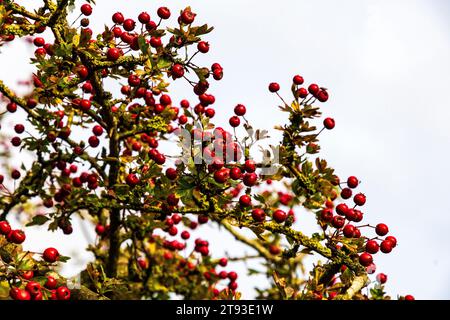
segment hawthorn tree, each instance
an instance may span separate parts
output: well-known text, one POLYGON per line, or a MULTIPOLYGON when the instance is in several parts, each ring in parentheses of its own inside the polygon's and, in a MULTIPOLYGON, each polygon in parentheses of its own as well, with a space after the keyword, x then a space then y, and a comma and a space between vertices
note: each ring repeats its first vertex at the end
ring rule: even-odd
POLYGON ((197 66, 194 57, 209 52, 209 43, 201 39, 213 28, 195 24, 196 15, 189 7, 180 11, 173 27, 164 27, 173 14, 166 6, 157 9, 156 14, 140 13, 136 20, 116 12, 102 33, 96 35, 89 27, 94 1, 89 1, 77 9, 73 0, 43 0, 39 9, 31 11, 16 1, 2 0, 0 8, 0 44, 12 46, 20 37, 29 40, 36 48, 32 63, 35 68, 29 93, 20 97, 0 79, 0 86, 6 119, 15 112, 24 114, 25 123, 15 119, 14 135, 6 144, 33 158, 29 164, 17 165, 17 156, 9 156, 7 150, 1 155, 9 173, 0 176, 0 281, 4 298, 23 300, 58 299, 167 299, 176 294, 186 299, 239 299, 237 273, 227 268, 228 259, 242 260, 260 257, 268 280, 265 288, 259 289, 257 299, 389 299, 383 290, 387 277, 380 273, 372 283, 367 276, 375 270, 372 256, 378 252, 389 253, 398 243, 385 224, 362 224, 366 195, 355 190, 360 182, 354 175, 342 182, 325 160, 316 156, 319 152, 318 136, 324 129, 331 130, 336 125, 333 119, 325 118, 321 129, 309 123, 322 115, 316 105, 328 101, 328 90, 315 84, 303 87, 304 78, 296 74, 292 81, 292 96, 289 102, 279 95, 279 83, 271 83, 267 89, 281 99, 281 111, 289 114, 289 123, 275 127, 283 132, 280 145, 265 151, 262 161, 252 160, 250 150, 256 141, 266 137, 268 132, 254 129, 245 117, 246 107, 238 103, 229 122, 232 129, 228 131, 213 124, 215 98, 209 91, 211 80, 220 81, 223 76, 223 68, 218 62, 209 67, 197 66), (27 239, 23 230, 12 230, 7 217, 27 210, 41 214, 31 214, 27 227, 47 224, 50 231, 74 232, 71 222, 77 214, 88 218, 84 223, 96 229, 97 240, 88 248, 96 259, 81 273, 81 286, 69 289, 65 278, 58 274, 57 266, 68 259, 51 246, 41 253, 25 251, 20 245, 27 239), (255 256, 215 257, 206 239, 192 239, 190 231, 208 223, 219 225, 239 242, 254 249, 255 256), (318 231, 309 237, 294 225, 294 209, 309 211, 317 219, 318 231), (199 101, 173 101, 169 92, 169 81, 184 81, 193 90, 199 101), (167 157, 158 148, 163 141, 178 141, 179 158, 167 157), (305 255, 314 255, 319 258, 308 274, 301 273, 305 255), (74 23, 67 17, 72 10, 82 10, 74 23), (241 139, 234 129, 244 126, 247 134, 241 139), (192 251, 185 251, 186 244, 192 240, 196 242, 192 251), (278 192, 268 186, 279 186, 278 192), (370 291, 362 290, 370 285, 370 291))

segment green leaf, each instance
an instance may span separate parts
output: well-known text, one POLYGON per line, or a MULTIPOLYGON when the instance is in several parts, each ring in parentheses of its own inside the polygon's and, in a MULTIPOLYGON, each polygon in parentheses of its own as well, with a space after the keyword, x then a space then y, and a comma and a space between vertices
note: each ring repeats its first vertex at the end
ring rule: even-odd
POLYGON ((138 42, 139 48, 145 56, 146 55, 148 54, 149 46, 147 42, 146 41, 145 37, 141 36, 138 37, 138 42))
POLYGON ((195 30, 195 35, 198 36, 206 34, 211 32, 214 28, 215 27, 208 27, 208 25, 206 24, 199 27, 195 30))
POLYGON ((37 215, 33 217, 31 222, 27 223, 26 226, 35 226, 39 225, 39 226, 44 224, 51 219, 43 215, 37 215))
POLYGON ((166 69, 168 68, 172 65, 172 61, 167 58, 168 57, 163 56, 158 59, 157 66, 160 69, 166 69))
POLYGON ((117 184, 115 185, 114 186, 114 190, 118 199, 120 200, 124 200, 129 194, 130 187, 126 184, 117 184))
POLYGON ((59 256, 58 261, 64 263, 71 259, 70 257, 66 256, 59 256))

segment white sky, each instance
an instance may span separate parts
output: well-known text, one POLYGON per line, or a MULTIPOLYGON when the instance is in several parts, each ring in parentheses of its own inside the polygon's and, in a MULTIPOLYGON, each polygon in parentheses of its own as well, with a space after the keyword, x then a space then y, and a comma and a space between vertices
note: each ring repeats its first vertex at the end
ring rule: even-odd
MULTIPOLYGON (((450 113, 449 87, 450 83, 450 2, 443 0, 414 0, 376 1, 372 0, 260 1, 215 1, 185 0, 147 1, 141 0, 119 1, 97 0, 98 6, 93 15, 93 26, 100 28, 104 21, 110 21, 110 14, 119 10, 134 18, 144 9, 154 16, 158 6, 165 5, 175 12, 190 4, 199 20, 214 25, 216 29, 207 37, 211 45, 210 53, 198 60, 207 65, 217 61, 221 63, 225 71, 224 80, 213 84, 210 91, 216 96, 216 121, 225 124, 235 104, 242 103, 247 106, 249 118, 256 127, 269 128, 285 119, 276 109, 277 100, 266 90, 268 82, 278 81, 287 97, 292 76, 298 73, 304 76, 307 82, 316 82, 330 89, 330 101, 323 106, 324 115, 336 118, 336 129, 322 136, 322 157, 326 158, 342 177, 354 174, 363 181, 361 189, 369 198, 364 209, 369 222, 386 222, 400 243, 390 255, 377 254, 376 259, 378 270, 387 273, 389 277, 387 288, 390 294, 412 294, 421 299, 450 299, 449 249, 450 203, 448 199, 450 173, 447 167, 450 159, 449 146, 450 130, 448 124, 450 113)), ((28 68, 24 60, 31 52, 23 46, 18 45, 13 49, 6 50, 0 59, 1 76, 11 82, 26 77, 28 68)), ((208 230, 216 251, 241 252, 241 246, 231 247, 227 237, 208 230)), ((65 250, 68 255, 81 243, 75 236, 61 238, 56 235, 45 235, 46 239, 66 244, 65 250)), ((240 285, 245 297, 250 298, 256 280, 240 280, 240 285)), ((174 95, 179 98, 192 97, 189 87, 176 84, 174 95)), ((32 234, 30 244, 34 248, 43 248, 47 244, 36 234, 32 234)), ((305 218, 306 231, 312 232, 311 221, 305 218)))

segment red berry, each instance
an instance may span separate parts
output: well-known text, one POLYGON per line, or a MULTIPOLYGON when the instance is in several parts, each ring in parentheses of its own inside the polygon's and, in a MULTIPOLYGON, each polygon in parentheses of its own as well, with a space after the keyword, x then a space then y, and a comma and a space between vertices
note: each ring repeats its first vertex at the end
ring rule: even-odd
POLYGON ((342 203, 336 206, 336 211, 339 215, 344 216, 346 216, 348 210, 349 210, 348 206, 344 203, 342 203))
POLYGON ((92 93, 93 91, 93 87, 91 83, 87 82, 83 84, 82 88, 83 92, 88 93, 92 93))
POLYGON ((144 258, 138 258, 137 261, 138 264, 141 269, 144 270, 148 269, 149 265, 148 260, 144 258))
POLYGON ((242 195, 239 199, 239 201, 240 205, 246 207, 251 205, 251 197, 247 195, 242 195))
POLYGON ((131 187, 133 187, 137 185, 140 181, 138 177, 133 173, 131 173, 127 175, 126 179, 126 183, 131 187))
POLYGON ((6 221, 0 221, 0 234, 4 235, 8 235, 11 231, 11 227, 9 223, 6 221))
POLYGON ((124 17, 122 13, 118 12, 116 12, 112 17, 112 21, 117 24, 122 24, 124 21, 124 17))
POLYGON ((374 240, 371 240, 367 241, 365 249, 368 253, 372 254, 376 254, 379 250, 379 246, 377 242, 374 240))
POLYGON ((242 178, 242 174, 241 169, 237 167, 232 167, 234 168, 230 169, 230 175, 231 179, 236 180, 238 180, 242 178))
POLYGON ((385 236, 389 231, 388 227, 387 225, 383 223, 379 223, 378 225, 377 223, 375 230, 377 234, 377 235, 381 236, 385 236))
POLYGON ((227 258, 221 258, 219 261, 219 265, 223 267, 224 267, 226 266, 228 262, 227 258))
POLYGON ((178 120, 179 124, 182 125, 186 124, 188 120, 187 116, 185 115, 181 115, 178 120))
POLYGON ((224 183, 228 180, 229 176, 229 169, 225 168, 224 168, 217 170, 214 174, 214 178, 216 182, 220 183, 224 183))
POLYGON ((179 198, 174 194, 169 194, 167 197, 167 203, 171 206, 176 206, 179 202, 179 198))
POLYGON ((115 61, 119 59, 121 55, 121 51, 117 48, 109 48, 107 52, 107 59, 111 61, 115 61))
POLYGON ((93 128, 92 132, 97 136, 101 136, 102 135, 104 130, 103 131, 103 127, 99 125, 95 125, 93 128))
POLYGON ((197 49, 202 53, 206 53, 208 52, 210 47, 209 48, 209 43, 204 41, 200 41, 197 46, 197 49))
POLYGON ((21 300, 23 301, 32 299, 30 294, 27 290, 17 289, 19 290, 14 292, 16 293, 13 293, 14 297, 12 296, 13 299, 17 300, 21 300))
POLYGON ((299 75, 295 75, 293 78, 293 83, 297 85, 300 85, 304 83, 304 81, 303 77, 299 75))
POLYGON ((392 242, 388 240, 385 240, 381 242, 380 247, 380 251, 387 254, 391 252, 393 248, 393 244, 392 242))
POLYGON ((177 170, 173 168, 168 168, 166 171, 166 175, 170 180, 174 180, 177 179, 178 175, 177 170))
POLYGON ((155 156, 154 160, 157 164, 162 165, 165 163, 166 159, 164 155, 159 153, 155 156))
POLYGON ((344 227, 343 232, 344 236, 348 238, 353 238, 355 233, 356 228, 352 225, 348 224, 344 227))
POLYGON ((96 137, 98 136, 90 136, 88 140, 89 145, 93 148, 99 147, 98 146, 100 142, 98 138, 96 137))
MULTIPOLYGON (((79 66, 77 69, 77 73, 80 78, 83 79, 88 78, 86 77, 90 74, 89 73, 88 69, 84 66, 79 66)), ((87 83, 85 84, 88 86, 91 84, 87 83)))
POLYGON ((373 260, 373 259, 370 253, 364 252, 359 257, 359 261, 362 266, 367 267, 372 264, 373 260))
POLYGON ((213 118, 215 114, 215 110, 212 108, 209 108, 205 109, 205 115, 209 118, 213 118))
POLYGON ((331 222, 333 219, 333 214, 332 209, 326 208, 321 211, 321 216, 320 214, 321 219, 325 222, 331 222))
POLYGON ((57 281, 54 277, 50 276, 48 276, 44 286, 49 289, 55 289, 57 286, 57 281))
POLYGON ((135 21, 132 19, 126 19, 123 23, 123 27, 126 31, 130 31, 134 30, 135 26, 135 21))
POLYGON ((25 288, 29 293, 33 296, 37 295, 40 291, 41 289, 41 287, 39 283, 35 281, 31 281, 29 282, 28 282, 25 288))
POLYGON ((317 84, 310 84, 308 88, 309 93, 310 93, 315 96, 316 96, 320 89, 317 84))
POLYGON ((326 102, 328 100, 329 96, 327 91, 325 90, 320 90, 317 95, 317 99, 321 102, 326 102))
POLYGON ((396 247, 397 243, 397 241, 395 237, 393 236, 388 236, 384 239, 387 240, 388 240, 392 242, 392 246, 393 248, 396 247))
POLYGON ((376 277, 376 280, 381 284, 383 284, 387 282, 387 275, 383 273, 379 273, 376 277))
POLYGON ((170 96, 166 94, 162 94, 164 95, 161 95, 160 100, 161 105, 166 106, 171 104, 172 102, 170 96))
POLYGON ((181 13, 180 18, 181 22, 185 24, 190 24, 194 21, 196 14, 191 11, 191 10, 186 9, 181 13))
POLYGON ((231 281, 236 281, 238 277, 237 273, 233 271, 232 271, 228 273, 228 279, 231 281))
POLYGON ((269 248, 269 252, 273 255, 277 255, 281 253, 281 248, 279 246, 275 245, 270 245, 269 248))
POLYGON ((278 83, 272 82, 274 83, 270 83, 269 86, 269 91, 273 93, 274 93, 280 90, 280 85, 278 83))
POLYGON ((405 298, 405 300, 411 301, 415 300, 414 296, 410 295, 407 295, 403 298, 405 298))
POLYGON ((131 87, 135 87, 139 86, 141 82, 140 78, 136 75, 135 74, 131 74, 128 78, 128 83, 131 87))
POLYGON ((186 240, 190 238, 190 234, 189 232, 185 230, 185 232, 184 230, 181 234, 181 238, 185 240, 186 240))
POLYGON ((335 120, 332 118, 327 118, 325 119, 324 119, 323 123, 325 128, 329 130, 333 129, 335 126, 335 120))
POLYGON ((338 229, 343 227, 345 223, 345 218, 341 216, 334 216, 331 222, 331 223, 333 227, 338 229))
POLYGON ((255 185, 257 181, 258 176, 254 173, 246 173, 243 178, 243 181, 246 186, 250 187, 255 185))
POLYGON ((44 46, 45 45, 45 41, 44 38, 40 37, 36 37, 33 42, 35 46, 40 47, 44 46))
POLYGON ((92 13, 92 7, 88 4, 83 4, 81 7, 81 13, 86 16, 90 16, 92 13))
POLYGON ((177 235, 178 231, 178 230, 175 226, 171 226, 168 230, 168 233, 172 236, 173 236, 177 235))
POLYGON ((301 98, 306 98, 308 95, 308 91, 304 88, 299 88, 297 91, 297 93, 300 99, 301 98))
POLYGON ((171 219, 173 220, 174 224, 178 224, 180 221, 181 223, 182 217, 178 214, 173 214, 171 219))
POLYGON ((230 282, 228 286, 229 289, 233 291, 237 289, 238 287, 238 286, 237 282, 230 282))
POLYGON ((256 171, 256 165, 255 161, 251 160, 246 160, 244 164, 244 170, 247 172, 252 173, 256 171))
POLYGON ((104 234, 106 230, 105 226, 104 226, 101 224, 97 224, 95 230, 96 233, 100 236, 104 234))
POLYGON ((60 286, 56 291, 56 295, 58 300, 69 300, 70 298, 70 291, 67 287, 63 286, 60 286))
POLYGON ((82 110, 86 112, 89 111, 89 110, 91 106, 91 101, 86 99, 84 99, 80 101, 80 106, 82 110))
POLYGON ((184 73, 184 69, 183 65, 179 64, 174 64, 172 67, 171 72, 173 77, 175 78, 179 78, 183 77, 184 73))
POLYGON ((15 180, 19 179, 21 176, 20 170, 19 172, 17 169, 13 169, 15 170, 12 170, 11 175, 11 177, 15 180))
POLYGON ((352 195, 352 190, 348 188, 345 188, 341 190, 341 197, 344 199, 349 199, 352 195))
POLYGON ((169 9, 166 7, 162 7, 158 8, 157 12, 158 16, 162 19, 167 19, 169 18, 171 14, 169 9))
POLYGON ((282 210, 276 210, 273 214, 273 218, 276 222, 281 223, 285 221, 287 217, 287 213, 282 210))
POLYGON ((8 240, 16 244, 20 244, 24 242, 26 238, 25 233, 21 230, 12 230, 8 235, 8 240))
POLYGON ((265 217, 266 217, 264 210, 259 208, 256 208, 252 210, 252 218, 257 222, 261 222, 265 221, 265 217))
POLYGON ((233 116, 229 119, 229 123, 232 127, 236 127, 239 126, 240 122, 240 120, 238 116, 233 116))
POLYGON ((366 196, 364 195, 365 194, 359 193, 355 195, 353 199, 356 205, 361 206, 365 204, 366 200, 366 196))
POLYGON ((34 272, 32 270, 28 270, 26 271, 21 271, 20 274, 23 279, 27 280, 31 280, 34 276, 34 272))
POLYGON ((46 249, 45 249, 43 253, 43 258, 46 262, 53 263, 57 261, 59 257, 59 253, 57 250, 57 249, 51 247, 46 249))
POLYGON ((240 104, 239 104, 234 108, 234 112, 237 116, 241 116, 245 115, 246 111, 246 107, 244 105, 240 104))
POLYGON ((11 102, 7 104, 7 108, 8 112, 13 113, 17 111, 17 104, 13 102, 11 102))
POLYGON ((357 187, 359 183, 358 179, 354 176, 349 176, 347 180, 347 184, 349 188, 355 188, 357 187))
POLYGON ((184 99, 184 101, 183 99, 180 103, 180 106, 185 109, 189 108, 190 104, 189 105, 189 101, 184 99))
POLYGON ((38 57, 42 57, 46 55, 47 54, 47 50, 44 49, 46 48, 40 48, 36 49, 36 51, 34 51, 35 56, 38 57))
POLYGON ((151 37, 150 40, 150 44, 153 48, 157 48, 162 46, 162 43, 161 38, 157 37, 151 37))
POLYGON ((138 19, 142 24, 147 24, 150 20, 150 16, 147 12, 143 12, 139 14, 138 19))

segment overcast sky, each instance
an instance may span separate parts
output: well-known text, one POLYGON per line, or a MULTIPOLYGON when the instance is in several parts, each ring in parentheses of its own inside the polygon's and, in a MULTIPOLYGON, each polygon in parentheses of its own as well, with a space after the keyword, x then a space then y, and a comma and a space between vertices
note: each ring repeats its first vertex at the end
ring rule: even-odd
MULTIPOLYGON (((235 104, 242 103, 247 106, 249 119, 258 127, 267 128, 285 121, 285 116, 276 110, 277 101, 266 89, 269 82, 276 81, 281 84, 283 93, 288 97, 291 78, 295 74, 302 74, 307 82, 315 82, 329 89, 330 101, 323 105, 323 113, 336 119, 336 129, 321 136, 322 156, 326 158, 342 178, 354 174, 362 180, 361 189, 368 197, 365 209, 368 222, 386 222, 400 243, 391 255, 376 255, 378 270, 388 274, 387 290, 392 294, 412 294, 421 299, 450 299, 450 263, 449 248, 450 206, 449 195, 450 129, 448 124, 450 113, 449 87, 450 83, 450 2, 443 0, 352 0, 240 1, 236 0, 218 1, 183 0, 149 1, 140 0, 118 1, 97 0, 98 6, 93 15, 94 27, 101 27, 103 21, 110 21, 110 13, 120 10, 132 18, 145 9, 154 17, 158 6, 165 5, 176 11, 190 5, 200 21, 215 25, 215 31, 207 37, 211 45, 210 54, 198 60, 208 65, 217 61, 223 65, 225 74, 223 81, 213 84, 210 90, 216 97, 217 122, 225 124, 235 104)), ((31 52, 19 44, 3 53, 0 59, 1 75, 11 83, 26 76, 29 69, 24 60, 31 52)), ((230 247, 230 242, 213 232, 208 232, 213 239, 212 244, 219 251, 240 252, 241 247, 230 247)), ((81 244, 74 235, 60 240, 57 235, 44 235, 48 241, 65 241, 67 254, 81 244)), ((250 298, 255 281, 241 280, 240 285, 245 297, 250 298)), ((188 87, 175 85, 177 99, 193 96, 188 87)), ((34 244, 27 244, 34 248, 43 248, 46 244, 34 233, 34 244)), ((303 213, 306 231, 313 232, 309 219, 303 213)), ((71 272, 76 268, 65 268, 71 272)))

